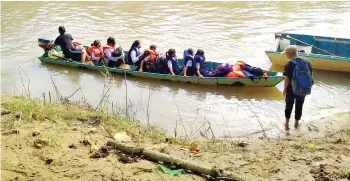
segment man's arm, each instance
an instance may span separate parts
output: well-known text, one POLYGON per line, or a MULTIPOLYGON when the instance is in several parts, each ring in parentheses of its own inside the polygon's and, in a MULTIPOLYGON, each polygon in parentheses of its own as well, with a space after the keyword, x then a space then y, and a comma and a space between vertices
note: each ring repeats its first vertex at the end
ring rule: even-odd
POLYGON ((285 77, 284 83, 284 87, 283 94, 286 95, 288 87, 290 83, 290 79, 292 78, 293 74, 293 67, 291 63, 289 63, 285 66, 283 74, 285 77))
POLYGON ((286 76, 285 75, 284 86, 283 95, 286 95, 288 86, 290 82, 289 78, 286 76))
POLYGON ((168 61, 167 64, 170 72, 172 76, 175 76, 175 74, 174 74, 171 61, 168 61))
POLYGON ((113 60, 114 57, 112 57, 111 53, 107 48, 106 50, 105 48, 104 53, 107 57, 109 60, 113 60))

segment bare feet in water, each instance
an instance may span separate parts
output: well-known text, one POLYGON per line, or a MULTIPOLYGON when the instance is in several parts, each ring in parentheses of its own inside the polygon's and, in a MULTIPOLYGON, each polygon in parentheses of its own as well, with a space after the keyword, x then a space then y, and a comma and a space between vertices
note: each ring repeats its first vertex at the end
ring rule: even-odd
POLYGON ((299 122, 299 120, 295 120, 295 124, 294 125, 295 129, 298 129, 300 125, 299 122))
POLYGON ((284 126, 285 126, 285 130, 289 130, 289 120, 286 120, 284 126))

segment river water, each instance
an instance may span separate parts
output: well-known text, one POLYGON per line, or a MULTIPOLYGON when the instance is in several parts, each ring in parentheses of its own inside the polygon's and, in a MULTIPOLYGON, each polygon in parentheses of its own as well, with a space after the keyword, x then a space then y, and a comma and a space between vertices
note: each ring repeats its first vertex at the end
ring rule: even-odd
MULTIPOLYGON (((96 39, 105 42, 109 36, 115 37, 118 44, 127 50, 135 39, 141 40, 144 49, 154 42, 162 53, 171 48, 175 48, 180 58, 182 50, 190 48, 203 48, 209 61, 232 62, 243 60, 252 65, 267 69, 282 71, 284 67, 272 66, 264 51, 270 49, 274 41, 274 32, 286 31, 331 36, 349 37, 350 2, 345 2, 1 2, 1 94, 25 94, 21 79, 26 89, 28 84, 31 96, 42 98, 42 93, 54 92, 53 80, 62 96, 70 96, 78 87, 82 89, 69 99, 79 101, 84 97, 92 106, 97 106, 101 99, 105 82, 104 76, 99 72, 71 68, 41 63, 37 58, 44 52, 37 44, 37 38, 41 36, 57 37, 57 27, 63 24, 75 40, 87 45, 96 39)), ((272 88, 238 88, 203 86, 183 84, 135 78, 127 78, 126 85, 123 76, 114 75, 115 84, 107 85, 111 87, 108 99, 116 105, 121 113, 125 113, 126 93, 127 88, 128 113, 145 124, 149 120, 150 124, 161 127, 172 134, 177 126, 177 132, 191 136, 202 132, 210 126, 216 136, 239 136, 261 130, 261 125, 266 129, 272 129, 271 134, 277 134, 284 120, 284 98, 281 94, 283 87, 283 82, 272 88)), ((305 99, 303 121, 308 122, 315 116, 331 110, 350 110, 350 74, 344 73, 314 70, 315 85, 312 94, 305 99)))

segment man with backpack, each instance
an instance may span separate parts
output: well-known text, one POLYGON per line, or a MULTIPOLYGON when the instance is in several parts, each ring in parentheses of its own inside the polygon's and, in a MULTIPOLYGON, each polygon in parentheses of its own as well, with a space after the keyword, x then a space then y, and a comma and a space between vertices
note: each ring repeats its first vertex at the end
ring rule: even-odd
POLYGON ((285 77, 283 94, 286 98, 285 99, 286 104, 285 109, 285 129, 289 131, 289 122, 293 108, 294 103, 295 101, 295 122, 294 127, 297 128, 299 127, 299 122, 302 115, 302 111, 305 98, 305 96, 311 94, 311 88, 314 82, 312 78, 312 69, 310 64, 305 58, 298 57, 297 49, 293 46, 289 46, 281 53, 285 54, 289 61, 286 65, 283 74, 285 77))

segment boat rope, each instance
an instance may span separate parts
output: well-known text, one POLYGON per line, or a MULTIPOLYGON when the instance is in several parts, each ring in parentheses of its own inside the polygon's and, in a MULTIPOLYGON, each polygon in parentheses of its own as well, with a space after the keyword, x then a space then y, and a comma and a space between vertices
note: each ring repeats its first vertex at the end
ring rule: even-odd
POLYGON ((285 37, 293 39, 300 42, 312 47, 320 50, 330 55, 344 58, 350 58, 350 57, 341 56, 333 54, 323 49, 316 47, 305 42, 298 39, 292 37, 288 35, 285 37))

